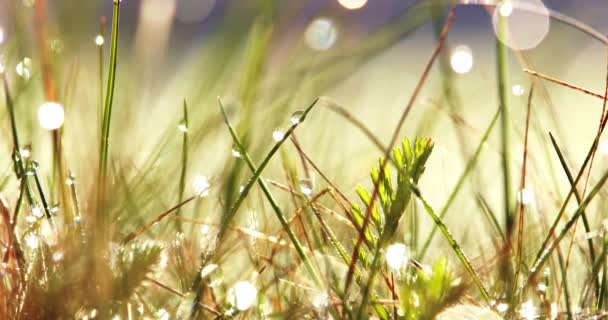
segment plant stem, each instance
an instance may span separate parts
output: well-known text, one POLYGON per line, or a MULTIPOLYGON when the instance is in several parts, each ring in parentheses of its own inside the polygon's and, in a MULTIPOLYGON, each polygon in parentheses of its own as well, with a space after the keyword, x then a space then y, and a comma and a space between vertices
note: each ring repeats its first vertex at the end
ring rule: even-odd
MULTIPOLYGON (((106 96, 102 122, 102 132, 100 148, 99 170, 98 177, 98 211, 97 215, 100 222, 105 220, 102 216, 101 212, 104 206, 105 201, 107 165, 109 149, 109 145, 110 125, 114 94, 117 63, 118 39, 119 22, 120 6, 121 0, 114 0, 113 9, 111 44, 111 48, 106 96)), ((103 222, 100 227, 104 227, 103 222)))

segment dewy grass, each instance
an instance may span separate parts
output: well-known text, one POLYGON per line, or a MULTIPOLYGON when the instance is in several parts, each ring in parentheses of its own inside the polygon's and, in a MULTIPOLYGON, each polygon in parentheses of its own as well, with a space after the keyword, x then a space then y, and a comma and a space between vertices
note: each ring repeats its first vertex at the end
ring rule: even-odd
MULTIPOLYGON (((332 49, 318 52, 306 47, 306 41, 324 39, 307 34, 300 22, 303 7, 277 1, 225 1, 204 21, 205 39, 185 59, 173 37, 163 42, 157 19, 148 20, 147 2, 137 6, 141 19, 120 38, 130 40, 118 65, 119 17, 126 7, 113 0, 112 31, 105 44, 94 36, 105 34, 103 20, 98 29, 83 1, 74 6, 48 5, 49 16, 40 15, 48 2, 36 1, 36 33, 50 36, 30 39, 28 6, 9 6, 8 20, 0 21, 0 60, 6 107, 0 108, 0 149, 0 261, 0 319, 207 319, 374 319, 389 320, 456 319, 458 310, 475 310, 475 319, 524 319, 598 318, 608 312, 608 243, 602 215, 606 208, 608 172, 599 172, 608 145, 601 141, 606 121, 606 105, 597 131, 593 117, 593 141, 586 139, 591 124, 575 125, 600 110, 583 110, 589 100, 607 100, 605 94, 546 75, 563 74, 566 80, 584 72, 592 82, 597 78, 593 71, 578 68, 578 58, 533 65, 546 46, 521 54, 525 70, 514 68, 506 45, 490 41, 471 44, 475 64, 469 75, 453 73, 446 37, 455 12, 446 1, 420 0, 396 13, 384 24, 352 37, 350 23, 377 10, 350 11, 338 5, 317 7, 306 18, 332 17, 321 21, 336 38, 332 49), (65 131, 56 131, 54 145, 36 123, 36 105, 53 97, 65 103, 65 131), (208 195, 191 195, 189 182, 195 175, 208 177, 208 195), (424 60, 418 36, 436 40, 430 59, 424 60), (322 94, 332 98, 318 100, 289 118, 289 110, 322 94), (567 99, 552 102, 553 95, 576 98, 577 117, 571 117, 567 99), (515 197, 515 188, 534 190, 532 198, 515 197), (417 135, 429 137, 399 144, 396 139, 417 135), (324 114, 308 113, 319 104, 332 110, 324 114), (413 163, 423 160, 426 168, 420 183, 413 178, 424 170, 413 163), (280 138, 269 139, 276 127, 288 129, 280 138), (401 82, 409 73, 423 71, 419 78, 401 82), (485 47, 495 47, 495 59, 487 59, 485 47), (435 27, 427 34, 419 29, 432 21, 435 27), (218 94, 224 97, 219 112, 214 108, 218 94), (403 98, 407 94, 405 110, 394 108, 403 98), (519 185, 508 180, 521 172, 519 185), (575 230, 580 218, 586 230, 575 230), (58 96, 48 94, 50 82, 58 96), (155 30, 152 38, 146 37, 145 30, 155 30), (563 115, 569 125, 559 127, 563 115), (523 91, 510 91, 517 84, 523 91)), ((606 36, 580 22, 549 9, 548 17, 577 33, 576 45, 588 40, 606 45, 606 36)), ((544 41, 567 41, 571 35, 563 33, 544 41)), ((508 31, 499 20, 497 33, 508 31)), ((187 29, 183 21, 169 27, 187 29)), ((387 5, 368 0, 369 7, 387 5)), ((468 1, 456 13, 468 10, 468 1)))

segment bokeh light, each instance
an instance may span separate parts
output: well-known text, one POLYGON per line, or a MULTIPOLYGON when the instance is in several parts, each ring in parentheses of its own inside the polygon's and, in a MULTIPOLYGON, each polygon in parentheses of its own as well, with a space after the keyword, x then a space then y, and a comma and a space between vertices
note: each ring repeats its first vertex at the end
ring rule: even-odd
POLYGON ((339 4, 345 8, 351 10, 359 9, 366 5, 368 1, 366 0, 338 0, 339 4))
POLYGON ((64 110, 63 106, 55 102, 46 102, 40 106, 38 110, 38 114, 39 122, 41 127, 47 130, 54 130, 58 129, 63 125, 64 121, 64 110))
POLYGON ((524 188, 518 192, 517 197, 518 202, 524 205, 527 205, 531 203, 534 199, 534 195, 532 191, 526 188, 524 188))
POLYGON ((513 85, 512 90, 512 94, 516 96, 523 96, 525 92, 525 88, 521 85, 519 84, 515 84, 517 85, 513 85))
POLYGON ((245 281, 239 281, 234 285, 233 290, 233 303, 239 311, 243 311, 248 309, 255 305, 257 297, 257 290, 254 285, 249 282, 245 281))
POLYGON ((311 49, 319 51, 327 50, 333 46, 337 39, 337 31, 331 19, 323 18, 318 18, 311 22, 307 29, 305 34, 306 42, 311 49))
POLYGON ((399 270, 406 266, 409 260, 409 258, 405 244, 400 243, 396 243, 389 246, 386 250, 386 261, 389 267, 395 270, 399 270))
POLYGON ((4 41, 4 32, 3 28, 0 27, 0 43, 1 45, 4 41))
POLYGON ((176 17, 177 20, 184 23, 196 23, 201 22, 206 19, 213 10, 216 4, 216 0, 178 0, 177 6, 176 17))
POLYGON ((531 49, 539 45, 549 32, 550 20, 549 11, 542 1, 538 0, 506 0, 497 6, 493 14, 493 26, 495 33, 499 40, 509 47, 516 50, 524 50, 531 49), (504 32, 499 32, 499 20, 504 21, 504 32))
POLYGON ((453 50, 452 53, 450 63, 451 61, 451 66, 454 71, 459 74, 464 74, 470 72, 473 66, 473 57, 471 49, 467 46, 463 45, 460 45, 453 50))
POLYGON ((101 35, 97 35, 95 39, 95 44, 98 46, 102 46, 104 44, 105 40, 103 36, 101 35))

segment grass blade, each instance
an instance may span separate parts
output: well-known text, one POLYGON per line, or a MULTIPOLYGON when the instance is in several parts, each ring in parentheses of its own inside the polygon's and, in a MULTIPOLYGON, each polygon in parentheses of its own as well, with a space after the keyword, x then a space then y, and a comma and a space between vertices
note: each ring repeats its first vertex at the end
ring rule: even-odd
POLYGON ((465 268, 470 274, 478 288, 484 300, 490 305, 490 297, 488 292, 481 281, 481 280, 474 269, 458 243, 454 238, 440 217, 436 215, 434 211, 422 196, 420 191, 416 186, 412 186, 412 189, 417 198, 421 201, 425 210, 441 231, 465 268))

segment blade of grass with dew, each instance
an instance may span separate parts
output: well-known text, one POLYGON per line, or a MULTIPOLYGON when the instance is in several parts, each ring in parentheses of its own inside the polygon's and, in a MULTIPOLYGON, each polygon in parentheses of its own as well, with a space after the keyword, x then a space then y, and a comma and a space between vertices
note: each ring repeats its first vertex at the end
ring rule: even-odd
POLYGON ((444 235, 446 239, 454 251, 465 268, 473 279, 481 294, 486 303, 490 304, 490 297, 488 292, 465 254, 458 243, 454 238, 440 217, 436 215, 434 211, 422 196, 420 191, 416 185, 412 185, 412 190, 416 197, 420 200, 423 205, 424 209, 444 235))
MULTIPOLYGON (((218 97, 218 103, 223 117, 234 143, 240 149, 238 150, 250 169, 253 173, 253 175, 241 192, 235 203, 231 206, 226 216, 222 217, 218 239, 221 239, 226 231, 230 222, 253 186, 255 182, 258 182, 283 228, 287 234, 302 262, 303 262, 307 272, 309 273, 316 285, 322 286, 323 282, 312 265, 303 247, 295 235, 278 205, 265 183, 260 177, 262 172, 268 164, 270 160, 284 142, 300 123, 304 121, 308 113, 317 103, 320 99, 316 99, 303 113, 298 122, 292 125, 280 141, 277 142, 262 162, 259 167, 256 168, 231 125, 220 98, 218 97)), ((192 288, 195 294, 194 300, 191 307, 190 318, 193 319, 198 313, 199 307, 197 303, 200 299, 201 287, 201 276, 199 271, 196 276, 192 288)))
MULTIPOLYGON (((189 126, 188 117, 188 107, 185 99, 183 102, 183 116, 182 120, 180 124, 180 129, 182 132, 182 156, 180 178, 179 183, 178 196, 178 200, 182 202, 185 190, 187 169, 188 163, 188 130, 189 126)), ((176 215, 177 219, 175 219, 176 227, 177 231, 181 232, 182 228, 181 224, 181 220, 179 219, 180 209, 177 210, 176 215)))
POLYGON ((53 218, 50 209, 49 205, 41 184, 38 173, 39 165, 37 161, 32 160, 29 163, 28 173, 25 174, 29 174, 30 171, 33 176, 36 184, 46 217, 52 227, 54 228, 53 218))
MULTIPOLYGON (((477 163, 477 161, 497 121, 500 114, 500 109, 495 114, 486 130, 485 131, 478 145, 472 158, 467 163, 463 172, 460 176, 455 186, 449 196, 439 215, 440 219, 444 219, 448 211, 456 197, 462 188, 467 177, 477 163)), ((437 230, 434 228, 426 240, 418 256, 419 261, 423 259, 437 230)))
MULTIPOLYGON (((24 185, 23 189, 31 209, 34 205, 34 201, 31 188, 27 179, 24 161, 21 152, 21 147, 19 143, 19 138, 16 120, 13 100, 11 97, 8 81, 6 73, 3 73, 3 85, 5 93, 5 98, 10 120, 14 146, 13 151, 13 159, 14 169, 18 180, 21 180, 24 185)), ((18 220, 19 210, 17 210, 14 215, 13 220, 14 225, 16 225, 18 220)))

